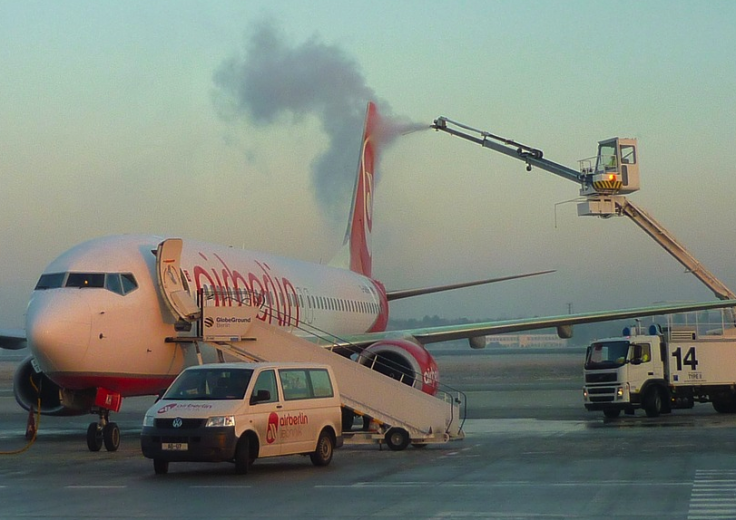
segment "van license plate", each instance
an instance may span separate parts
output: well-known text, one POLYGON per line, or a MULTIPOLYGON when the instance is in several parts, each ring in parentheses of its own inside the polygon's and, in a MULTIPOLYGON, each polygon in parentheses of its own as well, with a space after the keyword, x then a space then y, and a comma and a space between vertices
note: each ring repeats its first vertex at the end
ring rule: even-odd
POLYGON ((163 443, 162 446, 162 450, 171 451, 187 451, 188 449, 188 444, 186 443, 163 443))

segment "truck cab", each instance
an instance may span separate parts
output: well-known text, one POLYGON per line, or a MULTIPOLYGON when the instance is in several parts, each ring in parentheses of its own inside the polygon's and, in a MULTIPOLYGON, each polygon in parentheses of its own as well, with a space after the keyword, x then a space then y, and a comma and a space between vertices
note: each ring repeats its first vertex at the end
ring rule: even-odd
POLYGON ((334 449, 343 445, 340 395, 331 366, 299 363, 216 363, 190 367, 181 372, 161 398, 145 414, 141 437, 141 446, 144 457, 153 459, 155 474, 168 473, 169 462, 234 462, 237 473, 245 473, 257 458, 296 454, 308 454, 315 465, 324 467, 330 463, 334 449))
POLYGON ((586 409, 590 411, 602 411, 606 417, 617 417, 622 410, 631 413, 638 408, 643 408, 650 417, 670 410, 663 358, 664 346, 661 335, 626 335, 621 337, 601 339, 594 342, 587 348, 584 369, 584 401, 586 409))

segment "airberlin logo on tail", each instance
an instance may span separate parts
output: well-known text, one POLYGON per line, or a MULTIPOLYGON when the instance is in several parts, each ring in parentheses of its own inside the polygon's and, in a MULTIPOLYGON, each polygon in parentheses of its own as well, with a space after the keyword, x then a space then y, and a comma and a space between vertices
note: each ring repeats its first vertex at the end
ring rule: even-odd
POLYGON ((375 158, 375 144, 371 134, 370 122, 366 129, 361 157, 358 182, 351 233, 351 270, 370 277, 372 268, 371 245, 373 198, 375 158))
POLYGON ((373 174, 374 168, 372 136, 368 136, 364 143, 362 157, 362 171, 363 193, 364 234, 370 240, 372 229, 372 212, 373 206, 372 201, 374 178, 373 174))

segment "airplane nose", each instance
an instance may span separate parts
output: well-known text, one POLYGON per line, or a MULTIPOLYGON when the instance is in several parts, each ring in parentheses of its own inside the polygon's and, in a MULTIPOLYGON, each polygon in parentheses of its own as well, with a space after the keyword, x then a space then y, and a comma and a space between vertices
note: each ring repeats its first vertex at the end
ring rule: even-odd
POLYGON ((29 303, 26 316, 26 330, 29 347, 44 373, 54 373, 78 370, 88 347, 91 327, 91 315, 89 306, 82 296, 79 291, 38 291, 34 293, 29 303))

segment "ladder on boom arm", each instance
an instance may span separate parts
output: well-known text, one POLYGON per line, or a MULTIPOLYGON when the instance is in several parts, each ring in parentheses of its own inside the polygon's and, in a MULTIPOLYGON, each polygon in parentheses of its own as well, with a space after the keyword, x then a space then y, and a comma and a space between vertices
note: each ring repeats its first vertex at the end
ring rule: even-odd
POLYGON ((630 219, 711 290, 721 300, 735 299, 736 295, 700 262, 661 224, 652 216, 628 200, 625 195, 640 190, 637 143, 635 139, 612 138, 599 142, 598 153, 595 157, 581 160, 578 171, 544 158, 541 150, 451 120, 445 117, 440 117, 434 121, 432 128, 467 140, 525 162, 529 172, 534 166, 579 184, 582 199, 577 208, 579 216, 596 216, 600 217, 625 216, 630 219))
POLYGON ((617 214, 624 215, 628 217, 652 238, 663 246, 665 250, 686 267, 686 269, 712 290, 717 297, 722 300, 736 299, 736 294, 727 287, 706 268, 672 235, 649 214, 626 198, 622 196, 621 200, 615 202, 617 214))
POLYGON ((433 396, 403 382, 391 378, 357 361, 332 351, 329 345, 324 346, 299 335, 307 332, 300 330, 288 330, 268 324, 257 318, 266 302, 244 290, 221 287, 213 289, 218 295, 200 293, 196 303, 175 278, 179 275, 179 258, 182 248, 182 239, 167 239, 159 245, 157 253, 157 270, 160 291, 164 301, 175 316, 185 325, 177 328, 182 330, 179 336, 168 338, 169 342, 194 345, 200 365, 202 361, 200 343, 218 350, 218 360, 223 361, 225 355, 246 362, 304 362, 330 365, 336 377, 343 406, 358 415, 371 418, 372 430, 359 432, 350 430, 342 432, 347 442, 385 442, 392 449, 404 449, 409 443, 416 444, 441 443, 464 438, 463 425, 464 395, 460 392, 438 392, 439 396, 433 396))

